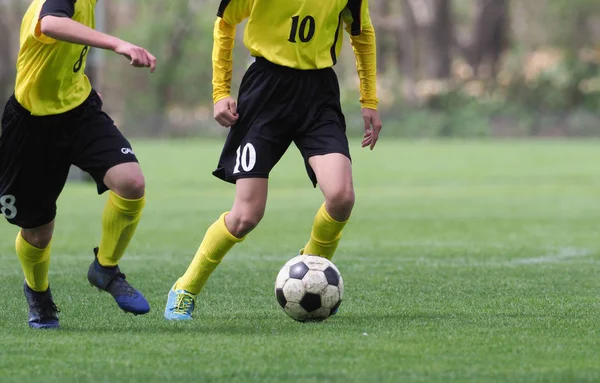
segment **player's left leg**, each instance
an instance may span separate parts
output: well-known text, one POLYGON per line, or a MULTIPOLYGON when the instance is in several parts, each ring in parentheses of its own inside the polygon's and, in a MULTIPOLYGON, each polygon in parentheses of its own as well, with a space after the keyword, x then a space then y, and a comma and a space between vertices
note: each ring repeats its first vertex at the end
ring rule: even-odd
POLYGON ((308 254, 321 256, 331 260, 341 239, 343 229, 350 217, 354 204, 355 198, 352 177, 351 160, 346 156, 339 153, 332 153, 310 157, 308 161, 310 166, 314 172, 318 183, 326 201, 320 208, 315 216, 309 240, 302 252, 308 254))
POLYGON ((11 97, 6 105, 2 120, 2 133, 0 137, 0 214, 10 223, 19 227, 15 242, 15 250, 24 274, 23 291, 29 307, 28 323, 31 328, 46 329, 59 327, 58 309, 54 302, 49 281, 49 271, 51 256, 51 244, 57 207, 56 202, 68 177, 69 163, 65 152, 64 115, 44 116, 33 116, 19 104, 15 98, 11 97))
POLYGON ((334 71, 322 71, 321 76, 321 81, 315 88, 314 102, 317 113, 311 120, 311 124, 294 139, 303 156, 308 174, 314 185, 318 184, 325 198, 325 202, 320 208, 315 216, 309 241, 301 253, 310 254, 332 259, 342 236, 342 231, 348 221, 354 205, 354 191, 353 187, 351 159, 346 131, 345 119, 340 104, 339 88, 334 71))
POLYGON ((110 191, 102 216, 102 234, 99 247, 94 249, 95 258, 88 270, 88 281, 94 286, 111 294, 120 308, 125 311, 138 315, 148 313, 150 308, 146 298, 128 282, 118 265, 136 231, 145 203, 145 183, 142 171, 130 144, 116 127, 113 122, 101 109, 102 103, 97 94, 93 93, 87 101, 83 119, 79 123, 79 132, 72 148, 73 163, 91 175, 96 182, 99 194, 110 191))

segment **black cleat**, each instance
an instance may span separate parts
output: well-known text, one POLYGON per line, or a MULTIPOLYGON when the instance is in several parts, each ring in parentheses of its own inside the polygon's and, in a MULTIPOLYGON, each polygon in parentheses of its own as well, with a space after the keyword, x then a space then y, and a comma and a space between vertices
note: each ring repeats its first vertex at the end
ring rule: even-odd
POLYGON ((24 286, 24 293, 28 303, 29 307, 28 323, 31 328, 38 329, 52 329, 59 328, 59 323, 58 314, 60 311, 56 306, 53 300, 51 292, 49 287, 45 292, 37 292, 31 289, 25 281, 24 286))
POLYGON ((90 266, 88 272, 88 280, 90 284, 101 290, 106 291, 111 294, 120 308, 126 312, 132 313, 136 315, 147 314, 150 310, 149 304, 143 295, 125 280, 125 275, 121 273, 118 266, 112 267, 103 267, 97 260, 98 248, 94 248, 94 253, 96 257, 90 266))

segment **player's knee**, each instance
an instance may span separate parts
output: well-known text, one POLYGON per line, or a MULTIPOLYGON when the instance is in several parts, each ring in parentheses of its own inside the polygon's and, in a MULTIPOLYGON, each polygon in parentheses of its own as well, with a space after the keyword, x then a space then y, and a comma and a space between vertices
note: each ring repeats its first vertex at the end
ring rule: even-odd
POLYGON ((42 249, 46 248, 50 244, 52 237, 52 231, 46 230, 41 228, 39 229, 23 229, 22 234, 23 238, 31 245, 37 248, 42 249))
POLYGON ((229 213, 227 221, 227 227, 231 234, 238 238, 242 238, 253 230, 260 222, 263 216, 263 212, 244 212, 235 214, 229 213))
POLYGON ((350 186, 337 189, 333 192, 326 196, 326 202, 329 212, 335 220, 343 221, 347 219, 350 215, 354 206, 355 200, 355 194, 353 188, 350 186))
POLYGON ((121 197, 129 199, 138 199, 143 197, 145 193, 145 180, 141 172, 137 173, 131 174, 124 178, 119 182, 118 182, 113 191, 121 197))

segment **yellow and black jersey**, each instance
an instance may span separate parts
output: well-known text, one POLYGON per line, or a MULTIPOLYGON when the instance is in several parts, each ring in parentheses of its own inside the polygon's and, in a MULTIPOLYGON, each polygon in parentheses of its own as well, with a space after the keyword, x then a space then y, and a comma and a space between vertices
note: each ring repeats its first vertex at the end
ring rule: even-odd
POLYGON ((91 85, 85 73, 86 59, 89 47, 55 40, 41 33, 40 23, 43 17, 48 16, 68 17, 91 28, 95 28, 94 13, 97 0, 33 0, 22 21, 20 36, 20 49, 17 62, 17 73, 15 89, 15 97, 19 103, 34 115, 38 116, 60 114, 73 109, 83 103, 91 92, 91 85))
POLYGON ((275 64, 302 70, 324 69, 335 65, 342 47, 344 29, 351 35, 351 42, 356 54, 358 71, 361 82, 361 102, 364 107, 377 108, 376 87, 375 33, 371 22, 367 0, 287 0, 274 6, 272 1, 264 0, 222 0, 218 10, 214 34, 215 42, 213 52, 213 97, 215 102, 228 96, 230 92, 232 65, 232 52, 237 25, 247 18, 244 36, 245 45, 253 56, 262 57, 275 64))

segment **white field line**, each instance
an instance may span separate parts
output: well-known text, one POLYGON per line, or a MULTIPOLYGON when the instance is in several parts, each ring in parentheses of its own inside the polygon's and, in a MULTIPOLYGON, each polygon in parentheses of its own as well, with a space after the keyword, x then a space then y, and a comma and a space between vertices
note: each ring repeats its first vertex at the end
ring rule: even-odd
POLYGON ((560 248, 557 252, 544 255, 535 258, 531 258, 515 259, 505 263, 510 266, 517 265, 531 265, 547 263, 558 263, 573 258, 586 257, 592 254, 592 251, 588 249, 580 249, 567 247, 565 248, 560 248))
MULTIPOLYGON (((446 258, 419 256, 413 257, 391 257, 387 255, 378 259, 379 261, 400 264, 410 264, 414 266, 434 267, 478 267, 485 268, 508 267, 536 265, 557 263, 576 262, 581 263, 583 258, 594 254, 594 250, 569 247, 558 247, 560 248, 549 249, 547 253, 538 257, 514 259, 506 261, 496 258, 488 261, 470 258, 446 258)), ((509 245, 500 243, 490 243, 470 244, 466 242, 452 241, 399 241, 395 243, 391 241, 381 244, 385 247, 423 247, 446 248, 488 248, 503 249, 509 252, 516 249, 509 245)), ((163 254, 143 254, 143 251, 136 251, 136 254, 126 254, 123 259, 124 263, 133 262, 147 262, 154 263, 158 268, 162 264, 188 264, 194 256, 193 252, 186 254, 167 252, 163 254)), ((251 251, 239 251, 226 257, 226 262, 247 262, 251 260, 282 262, 293 255, 256 254, 251 251)), ((53 258, 56 263, 62 260, 86 260, 90 258, 80 254, 62 254, 55 252, 53 258)), ((349 261, 356 260, 364 257, 357 254, 348 254, 342 251, 337 258, 349 261)), ((16 256, 12 254, 0 255, 0 260, 13 261, 18 264, 16 256)), ((14 270, 0 270, 0 276, 7 276, 20 273, 20 269, 14 270)), ((595 263, 598 261, 590 260, 586 263, 595 263)))
POLYGON ((564 247, 540 256, 532 258, 521 258, 503 261, 497 259, 488 261, 472 260, 468 258, 451 258, 433 259, 422 257, 408 260, 415 262, 416 266, 420 265, 428 267, 445 267, 466 268, 470 267, 489 268, 498 268, 541 265, 546 264, 551 264, 572 262, 595 253, 589 249, 580 249, 569 247, 564 247))

